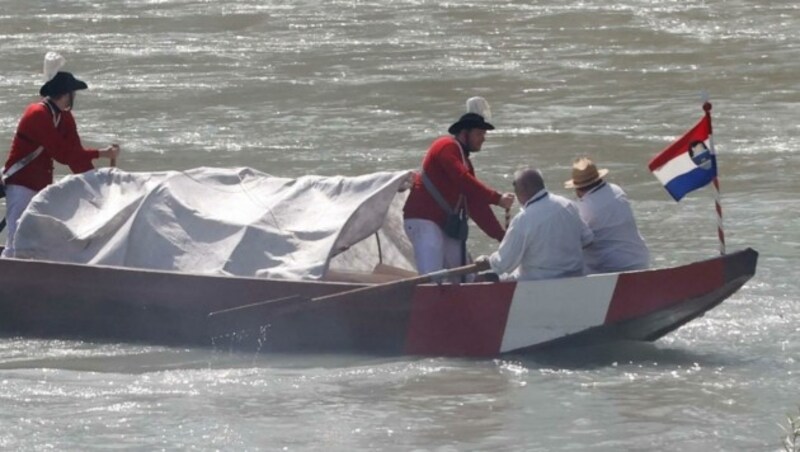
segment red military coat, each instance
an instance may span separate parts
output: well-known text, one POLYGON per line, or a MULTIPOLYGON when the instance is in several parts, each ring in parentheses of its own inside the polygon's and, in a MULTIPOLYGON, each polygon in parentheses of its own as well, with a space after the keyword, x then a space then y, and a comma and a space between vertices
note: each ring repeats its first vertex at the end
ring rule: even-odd
MULTIPOLYGON (((435 140, 424 157, 422 169, 450 206, 455 208, 460 195, 464 195, 470 218, 489 236, 499 241, 503 238, 505 232, 492 211, 490 205, 499 203, 501 194, 485 185, 476 178, 473 165, 454 137, 446 136, 435 140)), ((426 219, 437 223, 440 227, 444 226, 447 214, 424 186, 421 176, 417 173, 404 208, 404 219, 426 219)))
POLYGON ((53 182, 53 161, 67 165, 73 173, 80 173, 93 169, 92 160, 99 157, 99 151, 95 149, 86 149, 82 146, 74 118, 70 111, 62 111, 46 100, 28 106, 19 122, 9 155, 4 167, 5 172, 13 165, 42 146, 44 150, 40 155, 6 180, 6 184, 22 185, 37 192, 53 182))

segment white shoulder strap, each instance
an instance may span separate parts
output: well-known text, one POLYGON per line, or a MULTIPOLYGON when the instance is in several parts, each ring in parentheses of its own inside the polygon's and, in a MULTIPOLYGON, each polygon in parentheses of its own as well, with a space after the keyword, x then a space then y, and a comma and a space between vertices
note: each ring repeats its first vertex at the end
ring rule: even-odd
POLYGON ((10 177, 22 169, 39 156, 44 150, 43 146, 39 146, 38 148, 15 163, 5 171, 2 172, 2 178, 3 184, 6 179, 10 177))

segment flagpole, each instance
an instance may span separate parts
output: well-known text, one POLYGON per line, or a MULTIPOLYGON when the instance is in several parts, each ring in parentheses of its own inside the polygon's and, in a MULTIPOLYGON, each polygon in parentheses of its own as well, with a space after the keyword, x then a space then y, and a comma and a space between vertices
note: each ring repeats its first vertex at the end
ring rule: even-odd
MULTIPOLYGON (((717 171, 712 180, 715 191, 715 207, 717 215, 717 229, 720 246, 720 254, 725 256, 726 252, 725 239, 723 224, 723 217, 721 203, 721 192, 718 177, 719 171, 719 167, 717 164, 717 171)), ((710 112, 712 108, 711 104, 706 98, 703 105, 703 109, 708 118, 709 128, 709 146, 712 153, 716 156, 716 152, 713 140, 713 132, 710 112)))

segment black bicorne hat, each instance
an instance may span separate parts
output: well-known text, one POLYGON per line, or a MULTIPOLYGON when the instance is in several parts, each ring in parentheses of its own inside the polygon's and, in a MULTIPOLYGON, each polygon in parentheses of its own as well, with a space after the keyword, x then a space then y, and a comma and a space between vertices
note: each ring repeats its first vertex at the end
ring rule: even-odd
POLYGON ((461 130, 466 129, 478 128, 486 130, 492 130, 496 128, 493 125, 485 121, 484 117, 476 113, 466 113, 460 117, 460 119, 448 128, 448 132, 453 135, 458 134, 461 130))
POLYGON ((54 97, 74 91, 83 90, 88 88, 88 85, 84 82, 75 78, 72 73, 59 71, 56 75, 42 86, 39 92, 42 97, 54 97))

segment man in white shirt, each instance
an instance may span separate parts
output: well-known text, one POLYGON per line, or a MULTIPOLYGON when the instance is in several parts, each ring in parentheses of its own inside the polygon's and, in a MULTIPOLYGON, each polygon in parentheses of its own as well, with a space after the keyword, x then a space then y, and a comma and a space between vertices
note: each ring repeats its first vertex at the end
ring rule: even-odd
POLYGON ((607 169, 598 169, 592 160, 586 157, 580 157, 573 162, 572 179, 565 182, 565 188, 574 188, 578 199, 576 203, 581 217, 589 226, 594 234, 594 242, 583 250, 587 274, 615 272, 644 269, 649 267, 650 260, 648 248, 637 227, 631 207, 625 193, 619 186, 605 181, 603 177, 608 173, 607 169))
POLYGON ((541 174, 537 169, 527 168, 516 172, 514 179, 515 194, 522 207, 520 212, 513 218, 497 251, 487 257, 483 256, 479 260, 488 261, 492 271, 506 279, 529 280, 547 279, 582 275, 584 268, 582 248, 592 242, 593 233, 581 219, 574 203, 564 197, 548 193, 541 174))

